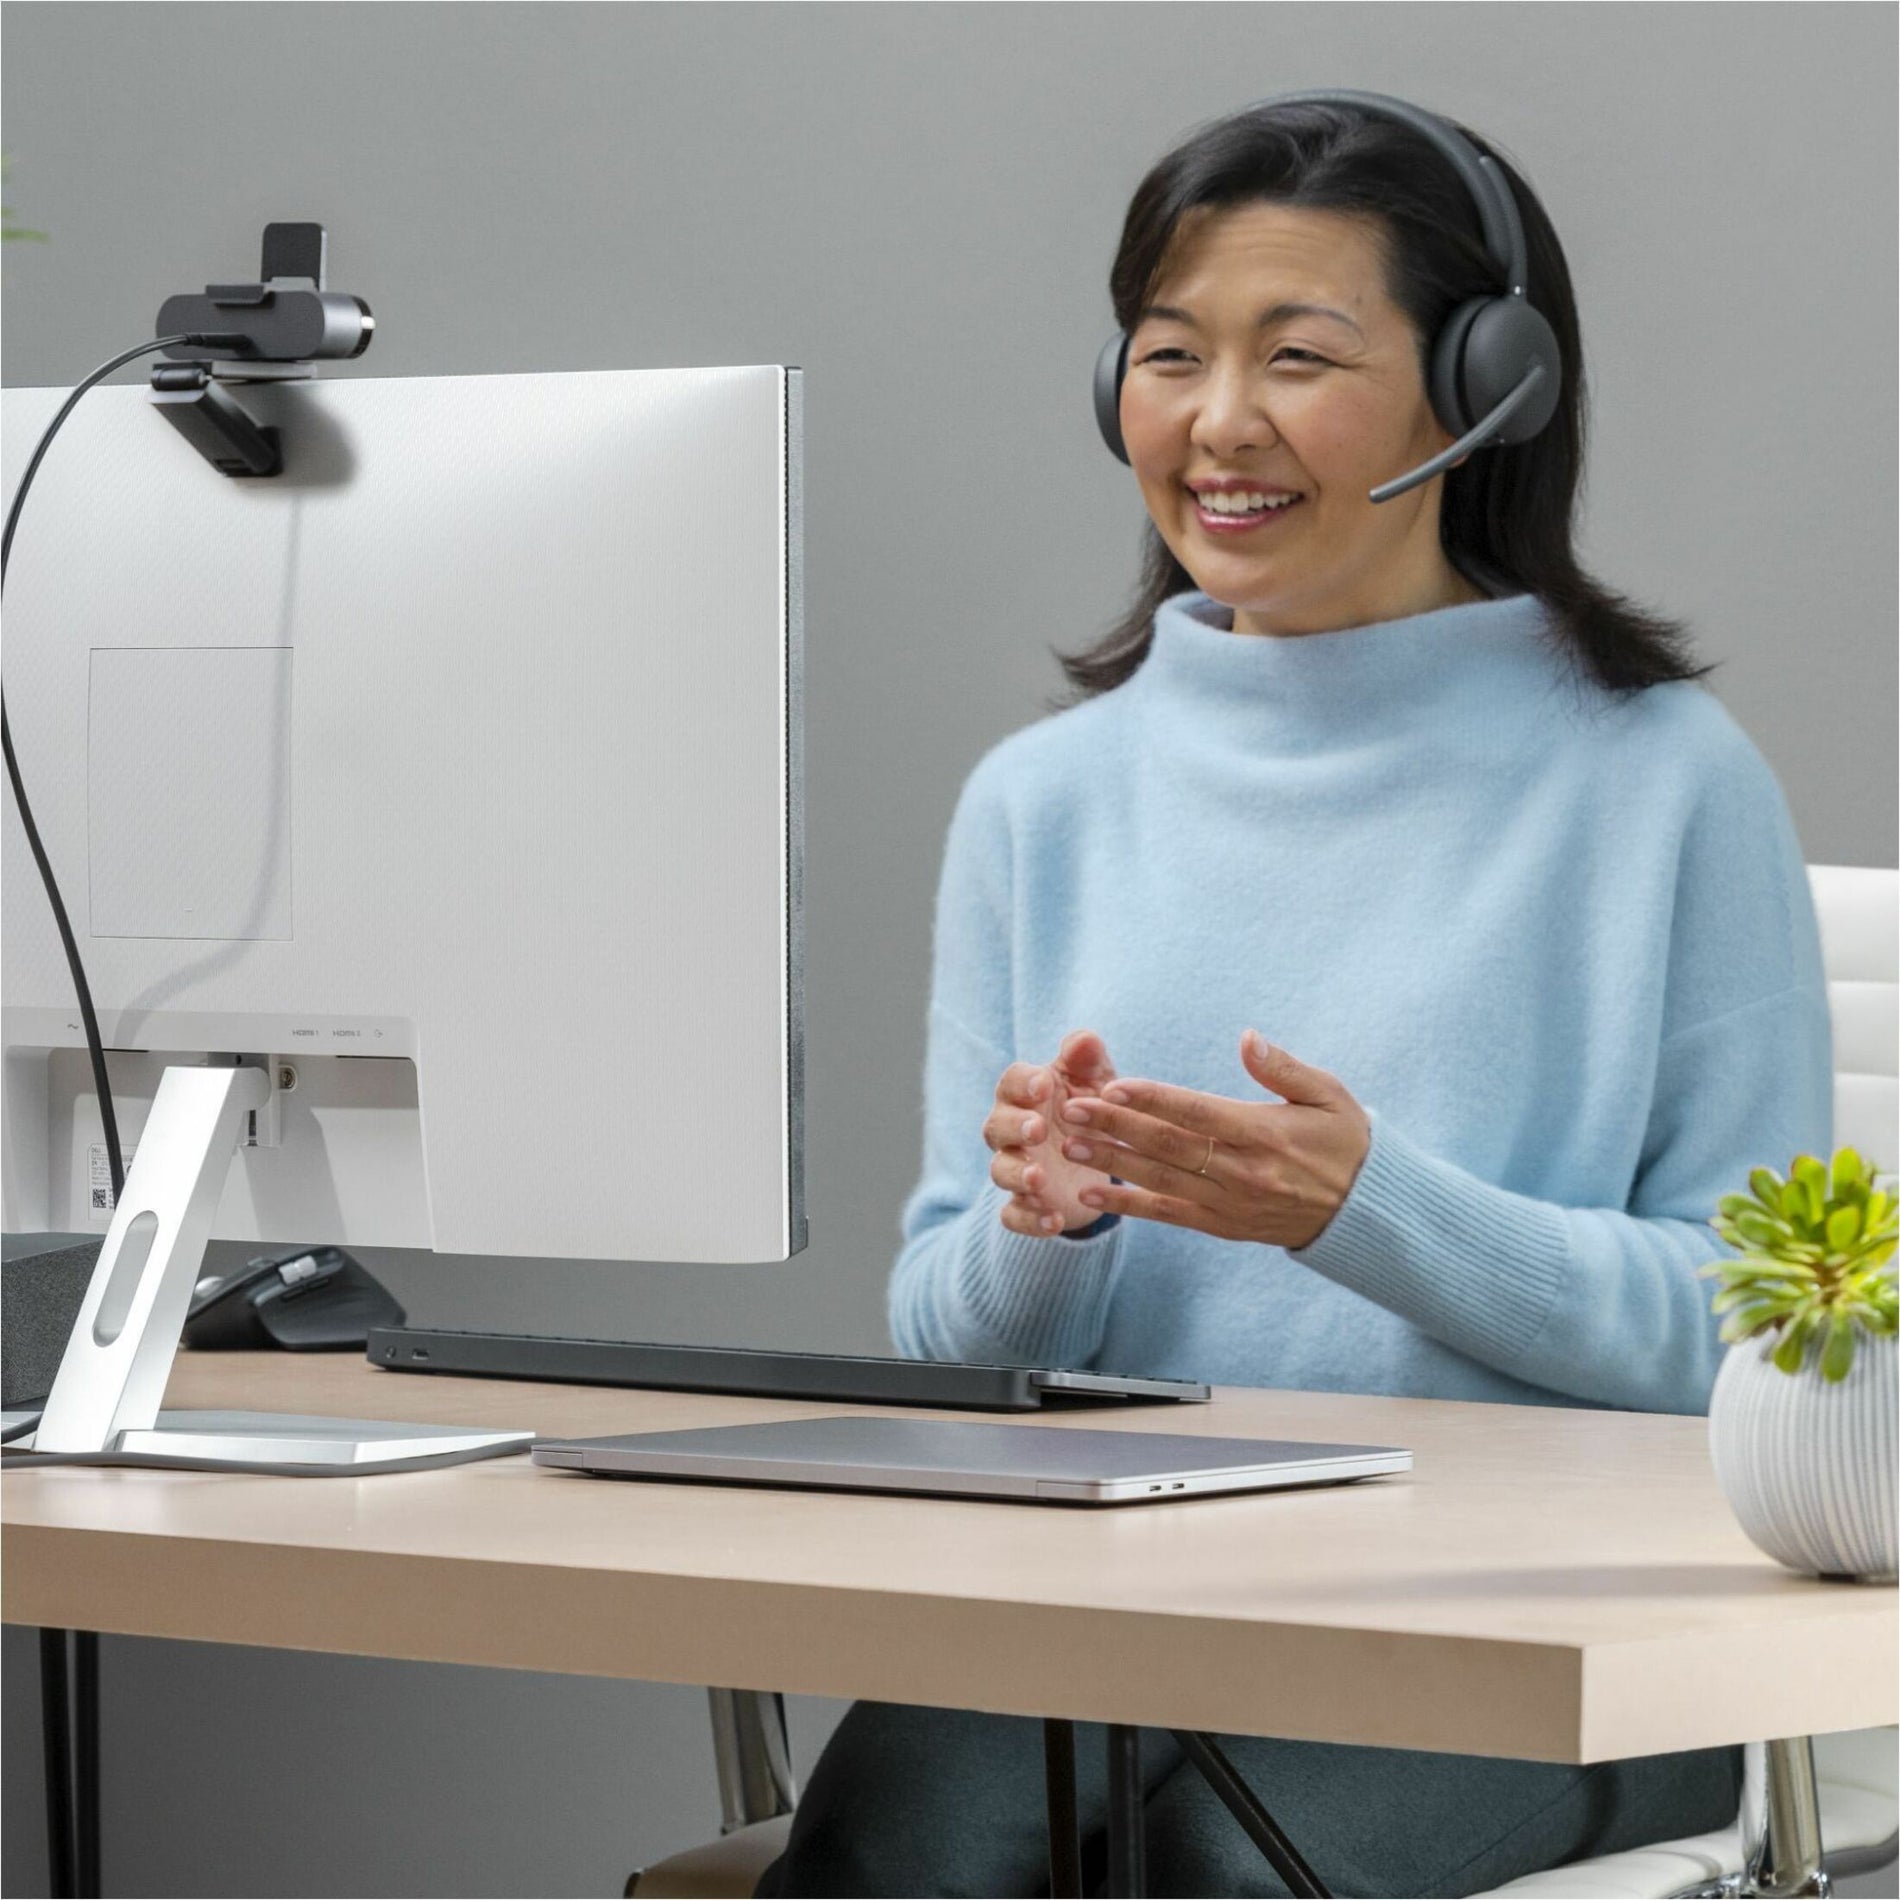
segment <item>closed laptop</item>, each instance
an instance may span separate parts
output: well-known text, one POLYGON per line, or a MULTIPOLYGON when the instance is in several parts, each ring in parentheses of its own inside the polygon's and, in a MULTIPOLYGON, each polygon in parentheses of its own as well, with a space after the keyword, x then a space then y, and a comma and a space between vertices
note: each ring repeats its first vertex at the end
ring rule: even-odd
POLYGON ((856 1415, 574 1440, 542 1440, 533 1447, 534 1463, 612 1477, 898 1492, 1028 1501, 1112 1504, 1344 1482, 1411 1469, 1411 1451, 1395 1447, 856 1415))

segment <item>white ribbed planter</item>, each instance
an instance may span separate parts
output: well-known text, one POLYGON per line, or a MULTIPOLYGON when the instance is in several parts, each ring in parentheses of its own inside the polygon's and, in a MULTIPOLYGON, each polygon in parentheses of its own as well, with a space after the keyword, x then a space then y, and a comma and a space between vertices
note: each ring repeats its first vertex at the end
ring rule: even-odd
POLYGON ((1709 1413, 1710 1445, 1718 1483, 1746 1534, 1768 1555, 1800 1573, 1892 1582, 1896 1573, 1896 1439, 1900 1393, 1895 1338, 1860 1335, 1847 1379, 1829 1384, 1812 1363, 1791 1377, 1771 1365, 1774 1336, 1740 1342, 1729 1349, 1715 1383, 1709 1413))

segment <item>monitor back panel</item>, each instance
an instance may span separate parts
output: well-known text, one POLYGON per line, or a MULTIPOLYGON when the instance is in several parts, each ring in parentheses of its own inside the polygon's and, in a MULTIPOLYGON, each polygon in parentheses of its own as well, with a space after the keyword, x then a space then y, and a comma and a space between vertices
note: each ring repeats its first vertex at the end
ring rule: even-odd
MULTIPOLYGON (((75 926, 109 1047, 125 1146, 133 1147, 163 1062, 220 1050, 269 1055, 298 1068, 276 1145, 240 1153, 215 1231, 223 1239, 324 1239, 525 1256, 766 1261, 802 1246, 800 375, 768 367, 341 380, 247 388, 242 399, 284 434, 285 474, 249 482, 219 475, 152 408, 142 384, 93 389, 62 428, 23 508, 7 580, 7 706, 22 773, 75 926), (706 1193, 707 1102, 717 1077, 720 1193, 706 1193)), ((9 792, 5 848, 6 1228, 103 1230, 94 1194, 103 1156, 70 979, 9 792)), ((6 495, 65 391, 4 391, 6 495)))

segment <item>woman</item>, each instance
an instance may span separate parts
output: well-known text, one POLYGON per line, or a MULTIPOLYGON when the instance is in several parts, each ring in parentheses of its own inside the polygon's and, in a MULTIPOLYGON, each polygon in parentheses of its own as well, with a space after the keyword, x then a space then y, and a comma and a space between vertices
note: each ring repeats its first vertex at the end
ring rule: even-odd
MULTIPOLYGON (((914 1356, 1081 1366, 1236 1383, 1519 1403, 1704 1411, 1718 1352, 1699 1266, 1722 1251, 1703 1221, 1752 1164, 1831 1147, 1830 1041, 1817 935, 1797 839, 1774 775, 1683 656, 1680 628, 1636 610, 1581 572, 1571 546, 1585 414, 1577 317, 1562 249, 1528 185, 1504 168, 1528 238, 1528 301, 1549 321, 1563 365, 1554 413, 1529 441, 1479 450, 1388 501, 1368 493, 1453 446, 1427 377, 1432 343, 1453 311, 1501 289, 1467 180, 1416 127, 1363 105, 1267 102, 1202 131, 1155 166, 1132 200, 1110 286, 1128 348, 1116 419, 1153 522, 1141 597, 1106 641, 1064 662, 1079 701, 995 746, 970 776, 951 824, 940 890, 929 1030, 925 1160, 890 1289, 894 1336, 914 1356)), ((1737 1809, 1740 1751, 1721 1749, 1582 1768, 1231 1737, 1225 1745, 1321 1878, 1338 1894, 1469 1894, 1558 1862, 1727 1825, 1737 1809)), ((1029 1894, 1045 1890, 1040 1726, 1024 1719, 857 1704, 822 1757, 765 1893, 1029 1894)), ((1165 1736, 1143 1737, 1154 1893, 1277 1894, 1285 1890, 1165 1736)))

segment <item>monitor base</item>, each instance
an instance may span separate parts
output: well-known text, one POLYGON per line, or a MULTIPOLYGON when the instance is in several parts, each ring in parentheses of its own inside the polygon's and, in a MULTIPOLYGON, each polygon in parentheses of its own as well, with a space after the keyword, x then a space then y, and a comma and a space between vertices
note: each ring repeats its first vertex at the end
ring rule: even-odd
POLYGON ((7 1462, 141 1466, 315 1476, 338 1476, 434 1468, 526 1451, 534 1441, 533 1432, 476 1430, 429 1424, 285 1414, 224 1411, 163 1411, 153 1428, 120 1431, 110 1447, 94 1451, 37 1453, 24 1440, 7 1446, 7 1462))

